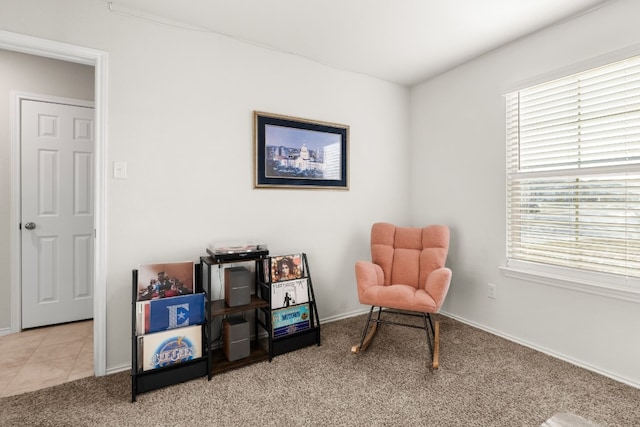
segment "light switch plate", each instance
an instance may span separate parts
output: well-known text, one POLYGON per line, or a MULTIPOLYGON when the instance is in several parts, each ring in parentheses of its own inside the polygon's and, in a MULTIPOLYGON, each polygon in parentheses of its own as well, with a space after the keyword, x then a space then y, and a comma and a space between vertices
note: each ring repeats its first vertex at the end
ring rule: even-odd
POLYGON ((116 179, 126 179, 127 177, 127 163, 123 161, 116 161, 114 162, 113 171, 113 177, 116 179))

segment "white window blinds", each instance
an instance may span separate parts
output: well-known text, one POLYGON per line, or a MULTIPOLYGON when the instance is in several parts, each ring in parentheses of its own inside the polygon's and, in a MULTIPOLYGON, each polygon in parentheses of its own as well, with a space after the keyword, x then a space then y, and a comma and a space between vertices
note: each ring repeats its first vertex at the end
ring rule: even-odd
POLYGON ((507 128, 507 181, 508 255, 509 259, 640 278, 640 56, 508 94, 506 98, 507 128))

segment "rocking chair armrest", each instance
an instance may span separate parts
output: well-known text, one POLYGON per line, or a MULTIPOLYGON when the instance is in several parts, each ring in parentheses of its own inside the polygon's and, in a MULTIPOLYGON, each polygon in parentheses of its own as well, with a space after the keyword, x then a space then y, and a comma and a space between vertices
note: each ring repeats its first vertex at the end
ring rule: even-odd
POLYGON ((434 300, 438 309, 441 307, 447 294, 450 284, 452 275, 452 271, 448 268, 442 267, 431 272, 427 278, 425 285, 425 290, 434 300))
POLYGON ((371 262, 365 261, 357 261, 355 267, 357 285, 359 294, 372 286, 381 285, 384 283, 384 272, 380 266, 371 262))

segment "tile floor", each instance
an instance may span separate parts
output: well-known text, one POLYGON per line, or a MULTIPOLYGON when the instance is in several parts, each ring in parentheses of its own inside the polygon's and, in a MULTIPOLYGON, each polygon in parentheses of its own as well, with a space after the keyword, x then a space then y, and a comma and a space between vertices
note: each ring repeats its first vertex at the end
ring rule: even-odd
POLYGON ((0 336, 0 352, 3 360, 0 366, 0 397, 9 396, 44 388, 85 377, 94 375, 93 364, 93 320, 36 328, 13 334, 0 336))

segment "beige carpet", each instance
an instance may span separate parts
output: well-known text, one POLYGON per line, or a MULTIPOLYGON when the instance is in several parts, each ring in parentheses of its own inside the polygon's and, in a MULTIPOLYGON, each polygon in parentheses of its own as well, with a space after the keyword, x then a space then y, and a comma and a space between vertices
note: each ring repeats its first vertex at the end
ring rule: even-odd
POLYGON ((600 427, 600 426, 577 415, 569 413, 563 412, 555 414, 549 419, 544 422, 540 427, 600 427))
POLYGON ((382 324, 379 333, 367 352, 356 355, 350 354, 350 348, 359 338, 365 317, 360 316, 322 325, 322 344, 277 357, 271 363, 264 362, 214 377, 210 383, 204 378, 139 395, 136 403, 130 403, 130 378, 128 373, 85 379, 39 391, 0 399, 0 426, 11 426, 363 426, 539 426, 558 413, 569 413, 603 426, 640 426, 640 390, 633 388, 518 345, 448 318, 441 317, 441 346, 440 369, 435 372, 425 368, 427 353, 424 333, 419 330, 382 324))

